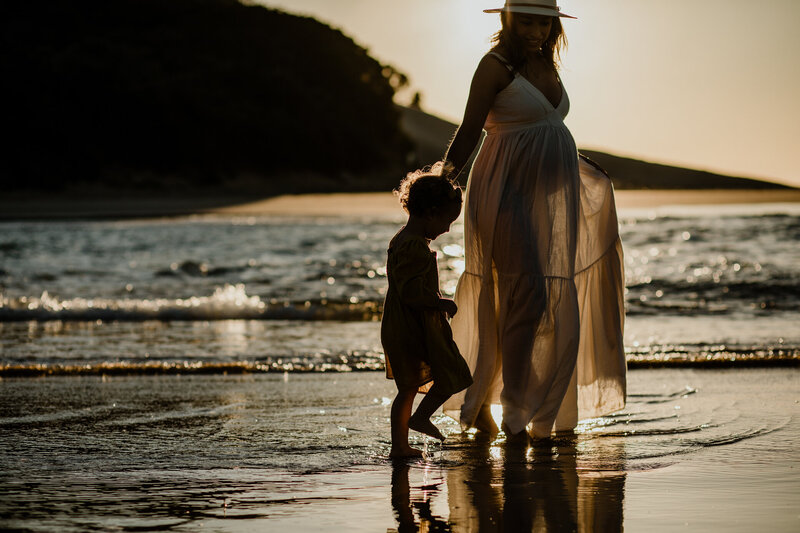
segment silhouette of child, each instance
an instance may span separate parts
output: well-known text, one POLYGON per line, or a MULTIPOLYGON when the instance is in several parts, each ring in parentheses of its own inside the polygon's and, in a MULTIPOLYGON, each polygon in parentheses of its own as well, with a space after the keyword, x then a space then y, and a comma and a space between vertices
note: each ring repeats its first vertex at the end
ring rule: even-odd
POLYGON ((436 253, 430 250, 428 242, 447 231, 460 213, 462 203, 461 190, 448 179, 444 164, 439 162, 428 171, 421 170, 411 173, 402 181, 396 193, 409 216, 406 224, 390 241, 387 260, 387 274, 389 285, 384 305, 381 329, 381 339, 386 357, 387 378, 395 380, 398 390, 391 409, 391 457, 421 456, 421 452, 408 444, 408 428, 442 440, 443 436, 429 418, 452 394, 467 388, 472 382, 470 371, 455 345, 447 318, 454 316, 458 308, 451 299, 442 298, 439 287, 436 253), (427 393, 412 416, 411 411, 416 392, 427 393))

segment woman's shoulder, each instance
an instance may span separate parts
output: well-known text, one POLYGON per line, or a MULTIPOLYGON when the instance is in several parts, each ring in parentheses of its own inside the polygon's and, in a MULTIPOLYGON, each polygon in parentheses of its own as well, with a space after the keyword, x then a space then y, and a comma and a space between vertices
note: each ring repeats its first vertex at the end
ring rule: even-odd
POLYGON ((476 80, 487 84, 495 88, 497 92, 509 84, 514 79, 514 69, 502 53, 501 49, 495 47, 484 55, 478 65, 475 75, 476 80))
POLYGON ((502 45, 497 45, 492 48, 485 54, 483 59, 491 64, 502 66, 507 71, 513 72, 513 66, 509 58, 511 56, 502 45))

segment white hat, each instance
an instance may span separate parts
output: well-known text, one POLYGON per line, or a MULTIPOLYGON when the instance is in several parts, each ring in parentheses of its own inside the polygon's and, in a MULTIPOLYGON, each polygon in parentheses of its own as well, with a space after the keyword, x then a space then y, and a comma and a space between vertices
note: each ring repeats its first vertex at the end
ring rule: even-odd
POLYGON ((577 18, 560 12, 560 7, 556 5, 556 0, 536 0, 535 3, 506 0, 505 7, 482 10, 486 13, 494 13, 509 12, 569 18, 577 18))

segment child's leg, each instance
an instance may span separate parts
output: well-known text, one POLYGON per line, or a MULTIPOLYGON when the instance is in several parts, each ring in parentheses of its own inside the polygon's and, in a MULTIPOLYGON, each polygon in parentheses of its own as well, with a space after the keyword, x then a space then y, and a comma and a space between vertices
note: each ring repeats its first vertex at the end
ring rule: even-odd
POLYGON ((414 399, 417 392, 417 388, 409 389, 399 389, 391 408, 391 435, 392 445, 390 457, 421 456, 422 452, 410 446, 408 442, 409 420, 414 399))
POLYGON ((425 434, 440 440, 445 440, 442 434, 430 420, 430 418, 433 414, 450 396, 439 392, 435 383, 419 404, 416 410, 409 420, 409 427, 414 430, 425 434))

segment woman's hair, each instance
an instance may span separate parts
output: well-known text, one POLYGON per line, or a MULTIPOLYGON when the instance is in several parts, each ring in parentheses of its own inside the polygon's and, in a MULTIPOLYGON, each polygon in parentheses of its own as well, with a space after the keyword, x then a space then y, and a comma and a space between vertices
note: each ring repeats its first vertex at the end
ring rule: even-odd
POLYGON ((410 214, 420 216, 435 214, 450 209, 455 210, 460 209, 462 202, 462 196, 460 187, 450 179, 453 169, 452 163, 439 161, 433 165, 407 174, 394 192, 398 197, 403 209, 410 214))
MULTIPOLYGON (((521 69, 526 60, 525 45, 522 39, 514 30, 515 18, 514 12, 500 13, 502 28, 490 38, 493 47, 501 46, 506 54, 506 58, 515 71, 521 69)), ((560 68, 561 54, 567 47, 567 40, 559 17, 553 17, 550 34, 541 47, 542 55, 549 65, 556 71, 560 68)))

